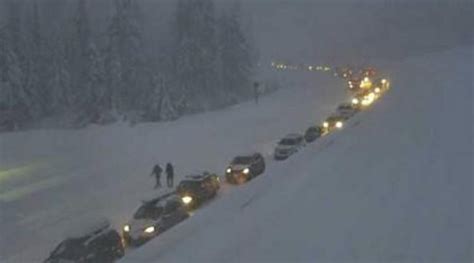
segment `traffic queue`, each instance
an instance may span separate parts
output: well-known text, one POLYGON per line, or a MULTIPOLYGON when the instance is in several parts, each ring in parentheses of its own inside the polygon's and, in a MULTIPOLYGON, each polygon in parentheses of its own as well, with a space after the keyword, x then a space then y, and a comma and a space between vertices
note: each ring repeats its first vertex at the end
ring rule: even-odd
MULTIPOLYGON (((125 253, 127 247, 137 247, 156 237, 189 218, 192 212, 216 197, 221 185, 221 178, 216 173, 203 172, 197 174, 187 175, 177 186, 175 190, 143 201, 127 223, 123 225, 120 231, 114 230, 108 221, 102 221, 79 234, 66 239, 55 248, 44 262, 50 263, 69 262, 93 262, 102 263, 113 262, 121 258, 125 253)), ((343 79, 347 84, 352 96, 349 102, 345 102, 339 105, 334 113, 329 116, 319 125, 314 125, 307 128, 304 134, 294 133, 289 134, 279 140, 274 150, 273 159, 277 161, 282 161, 302 150, 306 145, 315 141, 321 137, 344 128, 346 121, 353 117, 357 113, 366 109, 389 89, 390 83, 386 78, 374 78, 376 74, 374 68, 367 68, 357 71, 350 67, 336 68, 332 74, 343 79)), ((252 153, 235 157, 225 169, 223 178, 227 184, 238 185, 246 183, 265 172, 265 159, 261 153, 252 153)))

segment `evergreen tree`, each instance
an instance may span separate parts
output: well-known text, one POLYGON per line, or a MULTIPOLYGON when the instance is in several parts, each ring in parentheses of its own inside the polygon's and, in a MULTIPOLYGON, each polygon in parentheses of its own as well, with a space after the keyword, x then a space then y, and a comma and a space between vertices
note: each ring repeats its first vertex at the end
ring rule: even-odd
POLYGON ((252 87, 251 82, 254 64, 252 57, 252 50, 242 29, 241 14, 241 9, 240 5, 237 1, 232 7, 230 11, 226 13, 221 17, 219 25, 219 36, 221 72, 223 87, 226 87, 226 91, 230 94, 232 102, 237 102, 240 98, 247 97, 252 94, 252 87))
POLYGON ((110 107, 115 110, 122 111, 132 110, 136 107, 142 107, 141 102, 147 90, 147 80, 143 46, 140 26, 135 16, 136 4, 133 0, 115 0, 115 13, 109 26, 107 32, 107 46, 105 52, 106 78, 107 92, 110 99, 110 107))
POLYGON ((177 5, 174 26, 175 37, 174 61, 175 83, 180 96, 177 100, 181 103, 181 111, 196 111, 209 109, 215 107, 219 98, 216 96, 218 89, 217 62, 217 47, 215 9, 214 4, 211 0, 180 0, 177 5))

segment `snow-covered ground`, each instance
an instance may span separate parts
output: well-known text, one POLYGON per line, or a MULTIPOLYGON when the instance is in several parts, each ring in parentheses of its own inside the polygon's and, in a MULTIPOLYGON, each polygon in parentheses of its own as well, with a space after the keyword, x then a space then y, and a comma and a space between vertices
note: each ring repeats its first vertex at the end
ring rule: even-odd
MULTIPOLYGON (((343 131, 323 138, 286 162, 271 162, 265 174, 246 185, 224 189, 217 200, 194 214, 192 218, 147 244, 142 248, 130 252, 122 262, 365 262, 473 262, 473 208, 473 112, 472 81, 473 48, 463 48, 447 52, 409 59, 386 66, 392 77, 392 90, 369 110, 355 117, 343 131)), ((289 128, 286 123, 291 116, 287 115, 277 118, 284 123, 277 134, 286 132, 289 128)), ((285 107, 291 104, 298 108, 301 103, 289 98, 285 107)), ((321 110, 315 110, 313 118, 321 118, 321 110)), ((253 148, 248 143, 242 146, 253 148)), ((265 125, 271 131, 274 127, 265 125)))
POLYGON ((162 166, 170 160, 175 164, 177 181, 188 173, 206 170, 222 173, 230 160, 237 154, 259 151, 269 157, 277 140, 289 132, 302 132, 310 125, 320 121, 335 108, 337 103, 343 101, 347 95, 341 86, 343 82, 323 73, 291 73, 281 73, 287 84, 284 89, 261 99, 259 106, 248 102, 221 111, 198 114, 167 123, 140 124, 134 127, 123 124, 101 127, 92 127, 78 131, 46 130, 4 134, 0 136, 0 262, 38 262, 45 258, 61 239, 95 217, 108 217, 118 229, 132 214, 142 200, 155 193, 152 189, 155 179, 149 176, 154 163, 159 162, 162 166))

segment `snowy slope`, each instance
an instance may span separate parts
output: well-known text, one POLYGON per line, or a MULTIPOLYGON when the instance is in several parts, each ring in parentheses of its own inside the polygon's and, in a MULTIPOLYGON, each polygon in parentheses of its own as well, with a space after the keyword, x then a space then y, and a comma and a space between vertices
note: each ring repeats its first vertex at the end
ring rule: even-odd
POLYGON ((336 103, 345 99, 346 95, 340 81, 322 73, 304 74, 289 72, 280 76, 288 83, 285 88, 262 99, 259 105, 248 102, 221 111, 205 113, 187 117, 168 123, 142 124, 132 127, 123 124, 72 131, 45 130, 6 134, 0 134, 0 262, 37 262, 43 259, 62 238, 96 216, 107 216, 118 227, 128 220, 142 199, 157 193, 152 190, 154 179, 149 176, 152 167, 157 161, 162 165, 171 160, 176 166, 177 181, 188 173, 206 170, 222 173, 230 160, 237 154, 259 151, 268 156, 277 140, 288 132, 302 131, 311 124, 320 121, 335 108, 336 103))
POLYGON ((386 71, 391 73, 394 88, 370 110, 357 116, 344 131, 323 138, 286 162, 278 163, 272 162, 264 175, 244 186, 224 188, 216 201, 199 211, 189 220, 126 256, 122 262, 343 262, 351 261, 366 262, 396 261, 409 262, 472 262, 472 233, 473 141, 472 78, 473 58, 472 49, 461 49, 414 58, 387 66, 386 71))

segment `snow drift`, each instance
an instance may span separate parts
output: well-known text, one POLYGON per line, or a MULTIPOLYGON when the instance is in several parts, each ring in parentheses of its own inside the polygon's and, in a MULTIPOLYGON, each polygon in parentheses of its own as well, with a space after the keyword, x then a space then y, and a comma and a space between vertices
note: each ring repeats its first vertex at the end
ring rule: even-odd
POLYGON ((414 58, 386 66, 392 80, 392 90, 370 109, 351 120, 343 131, 323 138, 286 162, 269 163, 266 173, 245 186, 223 189, 218 200, 199 211, 189 220, 126 256, 122 262, 340 262, 350 261, 371 262, 401 261, 418 262, 472 262, 472 238, 472 163, 473 159, 472 132, 472 49, 460 49, 443 53, 414 58))

